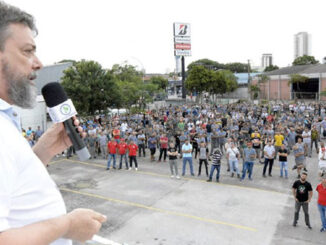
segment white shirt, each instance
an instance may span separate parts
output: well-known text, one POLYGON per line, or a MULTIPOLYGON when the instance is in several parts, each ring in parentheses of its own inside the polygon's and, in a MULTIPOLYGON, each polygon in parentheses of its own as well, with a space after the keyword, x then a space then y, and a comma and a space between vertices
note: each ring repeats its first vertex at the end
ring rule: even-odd
MULTIPOLYGON (((264 148, 264 152, 265 152, 269 155, 269 159, 272 159, 273 157, 274 152, 275 154, 275 149, 273 145, 269 146, 270 145, 266 145, 264 148)), ((266 159, 266 156, 265 157, 266 159)))
POLYGON ((320 169, 322 168, 326 168, 326 152, 323 153, 321 147, 319 149, 318 164, 320 169), (325 160, 321 160, 322 156, 325 160))
POLYGON ((311 143, 311 131, 305 132, 307 131, 303 131, 302 135, 303 137, 303 142, 306 143, 311 143))
POLYGON ((235 161, 233 160, 238 160, 238 157, 237 159, 236 154, 239 154, 239 150, 235 147, 233 148, 229 147, 227 150, 229 160, 235 161))
MULTIPOLYGON (((4 231, 13 228, 23 227, 30 224, 60 216, 66 213, 65 205, 61 195, 56 185, 50 177, 44 165, 34 153, 26 140, 22 135, 14 121, 8 114, 8 107, 10 111, 11 106, 0 99, 0 123, 1 127, 0 134, 0 223, 0 231, 4 231), (7 109, 3 109, 7 106, 7 109)), ((58 239, 50 245, 71 245, 72 241, 65 239, 58 239)))

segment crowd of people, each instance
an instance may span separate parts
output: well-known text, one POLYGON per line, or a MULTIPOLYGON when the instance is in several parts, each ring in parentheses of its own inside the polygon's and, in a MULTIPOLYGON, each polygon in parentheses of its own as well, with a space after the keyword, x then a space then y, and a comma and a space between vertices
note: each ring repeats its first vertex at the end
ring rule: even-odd
MULTIPOLYGON (((168 160, 172 178, 180 179, 178 164, 178 159, 182 159, 181 176, 185 175, 188 164, 191 176, 195 176, 194 164, 198 161, 198 169, 197 176, 201 175, 202 166, 204 165, 208 183, 212 181, 214 173, 216 181, 220 182, 220 172, 223 157, 231 178, 236 177, 242 182, 248 173, 248 180, 253 181, 253 168, 256 163, 263 164, 262 178, 272 177, 274 162, 278 160, 279 168, 279 177, 289 179, 289 168, 297 172, 297 179, 293 185, 293 192, 296 200, 295 215, 293 225, 296 226, 299 210, 302 205, 306 216, 306 225, 311 228, 309 218, 307 205, 311 198, 312 188, 306 177, 310 167, 315 163, 309 160, 312 156, 314 150, 318 156, 319 175, 322 179, 326 178, 326 149, 323 140, 326 135, 326 115, 325 108, 321 103, 303 104, 274 104, 260 105, 241 103, 225 105, 194 105, 170 106, 140 114, 130 115, 126 114, 109 117, 100 116, 84 119, 82 125, 87 134, 85 142, 93 159, 98 158, 107 159, 107 171, 115 169, 138 170, 139 166, 137 158, 146 157, 146 152, 150 161, 164 162, 168 160), (295 161, 289 165, 288 158, 291 153, 295 161)), ((326 208, 325 192, 321 191, 320 197, 325 197, 319 203, 323 224, 322 231, 326 230, 325 212, 326 208)), ((323 179, 317 190, 325 190, 326 183, 323 179)), ((66 153, 67 158, 72 157, 73 149, 71 146, 66 153)))

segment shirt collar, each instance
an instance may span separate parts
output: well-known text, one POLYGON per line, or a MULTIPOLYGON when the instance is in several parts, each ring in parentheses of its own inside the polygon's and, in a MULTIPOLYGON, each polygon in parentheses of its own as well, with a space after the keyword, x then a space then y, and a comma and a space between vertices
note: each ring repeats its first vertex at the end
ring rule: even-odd
POLYGON ((20 133, 21 131, 20 118, 12 105, 9 104, 5 101, 0 98, 0 113, 2 113, 6 115, 8 119, 12 122, 19 131, 20 133))

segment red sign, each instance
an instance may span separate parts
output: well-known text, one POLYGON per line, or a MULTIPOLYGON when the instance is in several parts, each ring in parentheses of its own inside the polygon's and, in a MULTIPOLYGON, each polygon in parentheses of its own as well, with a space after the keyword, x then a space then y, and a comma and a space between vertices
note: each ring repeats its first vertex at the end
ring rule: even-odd
POLYGON ((176 43, 175 45, 175 49, 187 50, 191 50, 191 44, 189 43, 176 43))

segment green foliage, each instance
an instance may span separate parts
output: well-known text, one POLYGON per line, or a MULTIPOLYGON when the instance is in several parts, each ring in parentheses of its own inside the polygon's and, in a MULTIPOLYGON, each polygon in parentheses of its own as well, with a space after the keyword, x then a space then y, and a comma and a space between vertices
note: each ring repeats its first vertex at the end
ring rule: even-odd
POLYGON ((158 88, 161 89, 165 90, 167 88, 168 84, 168 80, 165 78, 161 76, 154 76, 150 78, 150 83, 157 85, 158 88))
POLYGON ((77 62, 75 60, 69 59, 64 59, 56 63, 65 63, 72 62, 70 63, 74 64, 77 62))
POLYGON ((320 96, 326 97, 326 90, 324 90, 320 92, 320 96))
POLYGON ((256 76, 258 77, 258 83, 265 83, 270 79, 269 76, 268 76, 264 74, 260 74, 256 76))
POLYGON ((298 57, 293 61, 292 65, 296 66, 297 65, 303 65, 318 64, 319 62, 320 61, 316 60, 314 56, 311 56, 305 55, 303 56, 298 57))
MULTIPOLYGON (((228 70, 235 73, 239 73, 248 72, 248 64, 236 62, 232 63, 223 64, 216 61, 214 61, 207 59, 201 59, 196 61, 195 61, 188 65, 188 71, 189 71, 196 66, 202 66, 210 70, 215 70, 215 71, 223 69, 224 70, 228 70)), ((249 67, 250 71, 251 73, 251 69, 249 67)))
POLYGON ((204 66, 194 66, 189 72, 189 74, 185 82, 185 85, 188 90, 197 92, 200 94, 204 92, 208 92, 211 94, 221 94, 234 91, 238 87, 237 80, 233 73, 227 70, 219 70, 217 71, 205 68, 204 66))
MULTIPOLYGON (((248 72, 248 64, 236 62, 234 63, 229 63, 225 64, 225 68, 223 69, 230 70, 231 72, 240 73, 244 73, 248 72)), ((249 66, 249 70, 251 73, 251 69, 249 66)))
POLYGON ((62 85, 70 98, 74 101, 74 104, 78 112, 85 115, 90 114, 94 115, 96 111, 105 111, 110 105, 115 104, 119 105, 119 92, 116 85, 114 78, 111 74, 102 69, 101 65, 99 63, 92 61, 87 61, 84 60, 77 62, 71 67, 64 71, 64 76, 62 79, 62 85))
POLYGON ((271 65, 267 67, 264 69, 264 72, 269 72, 274 70, 278 70, 279 68, 279 67, 275 65, 271 65))
POLYGON ((298 83, 303 83, 307 81, 308 81, 309 78, 305 76, 303 76, 299 74, 291 74, 290 77, 289 84, 298 83))
POLYGON ((194 66, 189 72, 187 78, 185 82, 185 86, 187 90, 194 92, 195 91, 199 93, 201 93, 207 90, 207 84, 210 82, 211 78, 211 70, 207 69, 203 66, 194 66))

